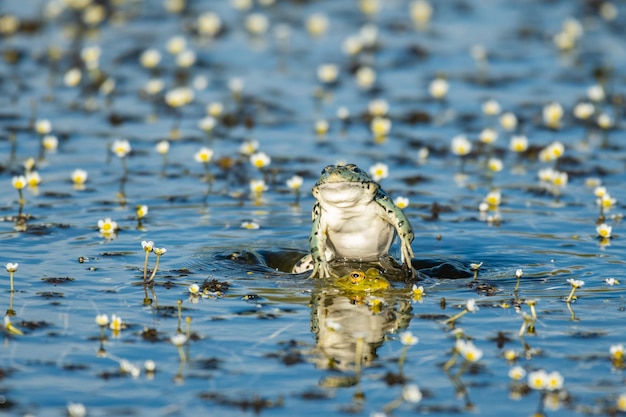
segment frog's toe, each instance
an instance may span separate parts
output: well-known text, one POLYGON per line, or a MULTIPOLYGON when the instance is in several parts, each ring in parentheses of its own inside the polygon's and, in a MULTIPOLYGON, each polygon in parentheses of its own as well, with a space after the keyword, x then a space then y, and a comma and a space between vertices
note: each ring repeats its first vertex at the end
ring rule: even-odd
POLYGON ((296 274, 314 270, 314 266, 312 258, 313 257, 309 254, 302 258, 296 263, 292 269, 292 273, 296 274))

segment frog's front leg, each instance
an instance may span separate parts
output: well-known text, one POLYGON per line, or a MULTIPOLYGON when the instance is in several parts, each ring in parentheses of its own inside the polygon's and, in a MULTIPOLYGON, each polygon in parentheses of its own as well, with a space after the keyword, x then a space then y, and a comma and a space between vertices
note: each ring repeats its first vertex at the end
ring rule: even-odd
POLYGON ((313 208, 312 213, 312 219, 313 221, 311 233, 309 238, 310 250, 313 262, 313 270, 311 274, 312 278, 327 278, 332 277, 326 256, 327 244, 327 227, 325 222, 322 218, 321 207, 319 203, 316 203, 313 208))
POLYGON ((395 229, 400 239, 401 251, 401 260, 404 268, 412 273, 411 260, 414 255, 411 245, 414 238, 414 233, 411 225, 408 219, 402 210, 394 204, 390 197, 386 193, 379 191, 375 198, 376 202, 384 209, 384 213, 385 218, 395 229))

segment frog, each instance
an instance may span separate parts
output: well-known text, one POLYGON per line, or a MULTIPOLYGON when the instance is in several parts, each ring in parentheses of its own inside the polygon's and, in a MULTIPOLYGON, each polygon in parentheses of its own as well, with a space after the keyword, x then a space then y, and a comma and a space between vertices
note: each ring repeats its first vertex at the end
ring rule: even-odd
POLYGON ((333 283, 335 287, 348 292, 373 292, 384 291, 390 287, 389 281, 381 275, 378 269, 371 267, 364 272, 361 270, 354 270, 343 276, 336 279, 333 283))
POLYGON ((370 175, 355 164, 350 163, 345 165, 328 165, 322 171, 320 177, 312 188, 312 193, 316 200, 312 209, 312 226, 309 239, 310 255, 304 257, 293 267, 293 272, 303 272, 311 269, 311 278, 325 278, 338 277, 330 268, 329 262, 335 260, 354 260, 364 262, 380 262, 382 258, 389 257, 388 251, 396 235, 399 235, 402 269, 409 278, 415 276, 410 262, 413 257, 412 242, 414 238, 414 233, 410 222, 402 210, 370 175))

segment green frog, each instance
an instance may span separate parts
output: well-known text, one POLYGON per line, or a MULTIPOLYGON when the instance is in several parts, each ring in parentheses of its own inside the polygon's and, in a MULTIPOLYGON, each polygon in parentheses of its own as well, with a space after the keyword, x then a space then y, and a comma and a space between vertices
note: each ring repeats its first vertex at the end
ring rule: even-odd
POLYGON ((369 268, 364 272, 360 270, 354 270, 344 276, 337 278, 334 282, 334 286, 342 290, 350 292, 372 292, 383 291, 389 288, 390 284, 388 280, 382 276, 381 276, 377 268, 369 268))
POLYGON ((297 273, 312 270, 311 277, 327 278, 336 276, 329 267, 329 262, 333 260, 353 260, 365 262, 378 262, 383 258, 388 257, 388 251, 397 232, 400 242, 402 267, 407 276, 414 276, 410 261, 414 255, 411 246, 414 236, 411 225, 401 208, 397 207, 389 196, 369 175, 354 164, 326 166, 312 190, 313 195, 316 199, 312 212, 312 228, 309 240, 311 254, 299 261, 293 269, 297 273))

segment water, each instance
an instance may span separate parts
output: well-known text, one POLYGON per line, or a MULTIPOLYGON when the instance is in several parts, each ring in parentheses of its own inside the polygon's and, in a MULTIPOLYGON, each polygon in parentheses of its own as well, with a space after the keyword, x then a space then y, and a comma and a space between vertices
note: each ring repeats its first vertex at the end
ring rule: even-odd
POLYGON ((65 9, 57 17, 42 17, 47 2, 4 1, 0 12, 30 23, 2 41, 0 117, 2 263, 19 262, 13 297, 5 274, 1 301, 16 312, 11 321, 24 335, 4 333, 0 366, 0 400, 5 415, 63 416, 69 403, 83 403, 89 415, 188 415, 211 412, 227 415, 363 415, 392 410, 393 414, 468 415, 532 414, 540 408, 542 393, 527 388, 527 378, 513 382, 507 374, 513 366, 559 372, 565 381, 543 408, 546 415, 611 415, 624 388, 623 366, 610 360, 609 347, 623 342, 625 250, 621 238, 626 154, 620 139, 623 134, 624 4, 616 2, 618 17, 609 22, 588 4, 569 2, 436 2, 429 27, 416 30, 407 13, 408 1, 387 1, 378 15, 365 17, 355 2, 286 2, 239 12, 228 2, 191 1, 189 14, 168 13, 161 3, 121 2, 105 22, 75 38, 75 14, 65 9), (287 271, 307 249, 313 199, 309 192, 323 166, 339 161, 354 162, 366 169, 380 161, 388 165, 390 175, 380 183, 393 197, 407 196, 411 203, 405 210, 415 229, 416 267, 429 268, 418 283, 426 291, 420 302, 413 298, 410 284, 394 282, 394 290, 371 297, 342 295, 325 284, 287 271), (82 87, 67 87, 62 80, 86 46, 100 46, 100 73, 116 81, 112 95, 103 93, 83 69, 82 87), (573 118, 572 109, 599 82, 608 94, 596 107, 614 120, 608 133, 573 118), (177 85, 195 85, 194 100, 176 111, 140 92, 152 75, 163 80, 166 92, 177 85), (458 313, 471 298, 480 308, 459 318, 455 326, 483 352, 476 364, 451 363, 456 335, 444 321, 458 313), (387 100, 392 127, 387 139, 378 144, 369 131, 368 103, 376 97, 387 100), (603 220, 613 227, 613 238, 602 243, 596 231, 600 211, 589 178, 597 178, 617 201, 603 220), (378 46, 351 58, 342 52, 341 44, 368 23, 378 27, 378 46), (144 239, 168 250, 160 260, 153 292, 143 287, 144 239), (178 69, 165 45, 173 35, 183 35, 198 58, 190 69, 178 69), (572 51, 559 52, 552 40, 568 17, 576 18, 585 30, 572 51), (211 10, 219 15, 225 28, 217 39, 199 38, 193 29, 198 13, 211 10), (514 132, 503 131, 496 118, 483 115, 480 106, 492 97, 521 121, 514 132), (42 184, 25 189, 23 208, 10 182, 33 157, 42 184), (210 102, 222 101, 226 113, 210 139, 197 126, 210 102), (238 149, 248 140, 256 140, 272 162, 261 172, 238 149), (49 119, 59 148, 40 153, 40 137, 32 126, 35 119, 49 119), (569 173, 567 186, 555 190, 539 183, 537 171, 548 166, 569 173), (322 87, 315 74, 322 62, 339 64, 339 82, 314 99, 322 87), (560 129, 546 129, 541 118, 544 104, 558 100, 565 110, 560 129), (365 92, 355 84, 353 70, 366 63, 377 70, 376 88, 365 92), (259 11, 269 18, 270 31, 257 37, 244 32, 245 17, 259 11), (303 27, 306 16, 324 12, 330 23, 327 33, 312 38, 303 27), (96 314, 119 315, 126 325, 116 337, 108 327, 101 342, 96 314), (162 52, 158 74, 140 66, 137 56, 148 47, 162 52), (539 162, 537 152, 554 141, 564 143, 565 152, 558 162, 539 162), (464 161, 450 152, 451 138, 465 133, 474 146, 464 161), (190 297, 188 287, 213 280, 222 283, 222 292, 205 297, 190 297), (441 74, 451 87, 441 103, 428 96, 428 84, 441 74), (215 180, 209 190, 203 166, 193 156, 204 145, 215 151, 208 169, 215 180), (480 214, 478 206, 493 187, 503 194, 499 209, 480 214), (184 347, 185 363, 169 338, 186 329, 188 316, 192 338, 184 347), (536 300, 535 332, 518 337, 531 300, 536 300), (123 161, 108 150, 116 138, 128 138, 133 150, 123 161), (424 395, 419 403, 397 402, 404 386, 416 384, 424 395), (518 156, 508 149, 512 134, 527 135, 530 151, 518 156), (110 216, 121 228, 111 239, 99 234, 97 222, 110 216), (500 136, 492 146, 479 145, 477 136, 484 127, 494 127, 500 136), (487 70, 470 56, 470 47, 483 44, 488 56, 487 70), (265 178, 268 188, 259 199, 250 195, 249 180, 265 178), (299 201, 284 182, 296 173, 304 178, 299 201), (70 174, 79 167, 90 175, 83 190, 75 189, 70 174), (234 77, 244 81, 242 101, 235 101, 228 85, 234 77), (564 302, 571 289, 567 279, 585 280, 573 303, 564 302), (502 159, 504 170, 490 174, 485 166, 489 155, 502 159), (335 113, 341 105, 350 110, 350 122, 344 130, 335 113), (324 117, 331 125, 325 137, 315 134, 314 123, 324 117), (405 350, 399 338, 407 330, 420 340, 405 350), (291 28, 287 46, 276 38, 281 22, 291 28), (165 162, 154 146, 167 138, 171 145, 165 162), (119 370, 125 360, 141 371, 137 377, 119 370), (138 223, 135 206, 148 205, 148 215, 138 223), (519 291, 514 293, 516 268, 524 269, 519 291), (475 280, 468 265, 483 262, 475 280), (48 50, 55 46, 62 55, 51 62, 48 50), (156 362, 156 373, 144 370, 145 360, 156 362), (519 357, 512 362, 504 357, 509 349, 519 357), (428 159, 417 159, 422 148, 429 149, 428 159), (14 50, 21 58, 12 65, 9 58, 14 50), (243 222, 254 222, 259 229, 242 228, 243 222), (183 300, 180 324, 177 300, 183 300), (607 278, 623 281, 610 287, 607 278))

